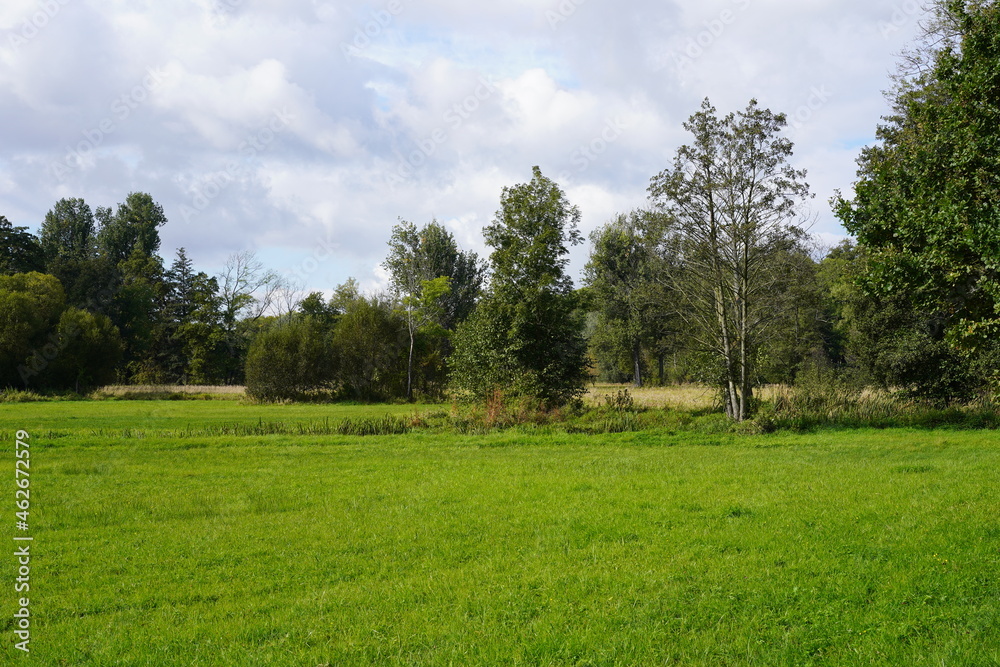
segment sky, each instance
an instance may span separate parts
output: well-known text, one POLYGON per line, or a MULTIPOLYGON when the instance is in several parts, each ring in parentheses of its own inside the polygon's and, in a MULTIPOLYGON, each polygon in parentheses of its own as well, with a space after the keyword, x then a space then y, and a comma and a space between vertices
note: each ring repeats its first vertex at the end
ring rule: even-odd
MULTIPOLYGON (((860 148, 873 142, 899 52, 917 35, 922 14, 918 0, 494 0, 488 4, 453 0, 379 0, 367 2, 304 0, 3 0, 0 17, 0 216, 37 231, 47 211, 62 197, 81 197, 93 208, 121 203, 130 192, 150 192, 170 220, 160 231, 166 264, 182 246, 200 271, 218 274, 228 256, 248 249, 304 292, 329 291, 352 276, 368 291, 386 287, 382 263, 393 225, 401 219, 422 225, 435 219, 452 232, 461 247, 489 256, 481 232, 498 209, 502 188, 529 181, 537 164, 582 212, 581 231, 586 235, 618 214, 646 205, 649 179, 669 166, 678 147, 690 140, 682 125, 707 96, 721 114, 744 109, 751 99, 790 118, 786 133, 795 144, 793 166, 806 169, 814 196, 804 210, 813 234, 829 246, 846 236, 827 203, 837 189, 850 193, 860 148)), ((570 270, 577 280, 589 254, 587 242, 573 249, 570 270)))

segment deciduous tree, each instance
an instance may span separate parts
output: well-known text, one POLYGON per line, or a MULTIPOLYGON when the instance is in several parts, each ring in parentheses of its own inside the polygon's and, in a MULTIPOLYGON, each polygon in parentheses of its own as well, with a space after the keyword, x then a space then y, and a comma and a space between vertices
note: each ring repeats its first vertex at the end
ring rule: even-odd
POLYGON ((41 247, 37 238, 24 227, 15 227, 4 216, 0 216, 0 275, 32 272, 43 270, 41 247))
POLYGON ((950 0, 935 3, 930 31, 893 90, 894 112, 877 130, 879 143, 862 151, 854 197, 835 199, 836 213, 867 252, 867 268, 860 285, 871 299, 887 302, 905 298, 908 310, 924 313, 941 324, 932 337, 967 355, 972 364, 980 355, 996 355, 1000 338, 1000 164, 997 160, 1000 131, 1000 5, 986 1, 950 0))
POLYGON ((512 394, 534 397, 552 405, 562 404, 583 392, 586 378, 586 344, 582 334, 583 325, 576 313, 572 281, 566 273, 569 247, 582 241, 578 228, 580 210, 570 204, 562 190, 535 166, 531 182, 503 189, 500 208, 491 224, 484 231, 486 241, 493 249, 490 259, 491 279, 486 294, 473 314, 456 332, 453 365, 453 379, 457 387, 481 399, 498 390, 512 394))
POLYGON ((782 276, 776 264, 798 231, 794 221, 797 205, 808 193, 803 172, 791 168, 792 143, 779 135, 786 122, 785 116, 760 108, 754 99, 743 111, 720 118, 708 99, 684 126, 694 137, 694 143, 679 148, 672 166, 652 179, 649 191, 655 206, 673 220, 679 237, 685 278, 678 284, 685 304, 679 311, 696 343, 717 360, 717 375, 727 415, 740 422, 753 412, 753 387, 759 382, 756 366, 763 335, 774 319, 774 295, 782 276))

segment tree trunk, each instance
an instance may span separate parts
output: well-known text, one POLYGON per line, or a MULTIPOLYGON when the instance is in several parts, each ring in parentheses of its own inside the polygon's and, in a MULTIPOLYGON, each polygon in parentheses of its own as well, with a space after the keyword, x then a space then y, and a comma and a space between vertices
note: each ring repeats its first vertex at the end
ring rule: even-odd
POLYGON ((407 396, 407 401, 412 401, 412 381, 415 332, 411 326, 410 331, 410 340, 408 360, 407 387, 406 398, 407 396))
POLYGON ((633 358, 634 380, 634 386, 637 388, 642 388, 643 384, 641 361, 641 347, 640 343, 637 339, 633 345, 633 358))

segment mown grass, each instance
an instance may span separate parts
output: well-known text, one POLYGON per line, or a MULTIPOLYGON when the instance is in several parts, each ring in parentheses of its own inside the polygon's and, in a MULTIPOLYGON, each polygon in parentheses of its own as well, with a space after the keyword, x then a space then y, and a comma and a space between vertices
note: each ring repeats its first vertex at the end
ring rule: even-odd
MULTIPOLYGON (((32 448, 33 610, 36 614, 30 662, 42 665, 432 665, 465 664, 558 665, 794 665, 827 664, 983 665, 1000 663, 1000 437, 993 431, 892 430, 739 436, 730 433, 653 430, 598 436, 547 431, 466 435, 419 430, 398 436, 286 435, 182 436, 183 428, 258 421, 377 420, 386 414, 409 415, 411 406, 277 406, 200 403, 120 403, 74 404, 76 411, 58 413, 64 403, 4 406, 0 430, 36 430, 32 448), (172 432, 173 437, 110 439, 92 432, 131 427, 172 432), (46 440, 39 428, 64 435, 46 440)), ((7 593, 0 619, 9 640, 14 593, 7 593)), ((12 662, 19 657, 8 639, 0 653, 12 662)), ((12 442, 0 446, 13 469, 12 442)))

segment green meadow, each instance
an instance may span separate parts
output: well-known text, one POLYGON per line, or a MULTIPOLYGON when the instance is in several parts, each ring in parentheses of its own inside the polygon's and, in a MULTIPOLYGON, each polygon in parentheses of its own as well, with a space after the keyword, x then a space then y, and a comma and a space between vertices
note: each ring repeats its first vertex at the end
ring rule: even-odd
POLYGON ((554 427, 468 435, 417 429, 405 435, 359 437, 309 434, 203 435, 224 425, 279 422, 289 425, 391 414, 406 419, 430 406, 257 406, 234 401, 105 401, 0 405, 0 445, 5 467, 6 544, 15 536, 14 432, 31 432, 31 654, 14 649, 15 557, 0 558, 7 583, 0 598, 4 664, 74 665, 1000 665, 1000 435, 995 431, 929 430, 866 430, 744 435, 647 431, 605 435, 567 434, 554 427))

